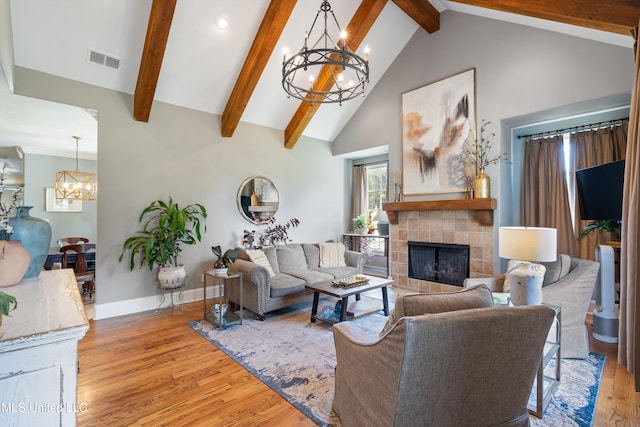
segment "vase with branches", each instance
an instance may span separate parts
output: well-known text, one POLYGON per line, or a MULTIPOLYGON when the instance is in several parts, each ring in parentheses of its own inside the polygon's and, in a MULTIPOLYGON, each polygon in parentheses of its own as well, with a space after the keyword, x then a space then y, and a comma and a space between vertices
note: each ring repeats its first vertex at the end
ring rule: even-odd
POLYGON ((481 121, 480 138, 476 138, 473 143, 466 143, 458 157, 465 165, 465 175, 469 176, 471 174, 475 175, 473 182, 474 186, 474 198, 490 198, 490 180, 485 170, 490 165, 495 164, 503 160, 507 160, 507 156, 506 152, 495 154, 493 152, 495 133, 488 129, 491 124, 490 121, 484 119, 481 121), (473 166, 470 171, 468 165, 473 166))
POLYGON ((280 243, 285 243, 290 241, 288 234, 290 228, 296 228, 301 222, 296 218, 292 218, 283 224, 276 224, 276 217, 272 217, 267 221, 268 226, 261 234, 258 239, 261 246, 270 245, 274 245, 280 243))
POLYGON ((18 203, 22 196, 24 188, 24 184, 19 184, 16 190, 11 194, 11 202, 8 204, 2 200, 3 196, 7 189, 5 182, 8 175, 8 169, 11 165, 7 162, 4 162, 2 167, 0 170, 0 231, 1 237, 9 241, 14 228, 8 224, 12 211, 16 209, 18 203))
MULTIPOLYGON (((7 204, 2 198, 7 189, 5 182, 9 174, 8 169, 11 165, 7 162, 4 162, 0 171, 0 239, 6 240, 0 247, 2 248, 1 253, 4 263, 1 268, 13 272, 4 271, 3 285, 13 285, 19 283, 29 266, 29 258, 27 250, 22 248, 19 241, 9 242, 13 233, 13 228, 9 223, 11 213, 16 209, 19 201, 23 195, 24 184, 19 184, 16 190, 14 190, 11 196, 11 202, 7 204), (25 259, 15 259, 16 251, 21 252, 21 258, 27 257, 25 259), (18 248, 9 249, 9 245, 16 245, 18 248), (14 257, 8 257, 11 252, 14 257)), ((17 301, 15 297, 4 292, 0 292, 0 325, 1 325, 2 315, 9 315, 9 312, 17 308, 17 301)))

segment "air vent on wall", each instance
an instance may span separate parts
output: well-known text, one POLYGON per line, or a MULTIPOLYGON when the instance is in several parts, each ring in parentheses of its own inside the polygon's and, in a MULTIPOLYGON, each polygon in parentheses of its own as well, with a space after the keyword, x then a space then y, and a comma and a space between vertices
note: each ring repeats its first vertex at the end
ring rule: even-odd
POLYGON ((97 51, 89 49, 89 62, 100 65, 105 66, 112 69, 117 70, 119 69, 120 60, 119 59, 97 51))

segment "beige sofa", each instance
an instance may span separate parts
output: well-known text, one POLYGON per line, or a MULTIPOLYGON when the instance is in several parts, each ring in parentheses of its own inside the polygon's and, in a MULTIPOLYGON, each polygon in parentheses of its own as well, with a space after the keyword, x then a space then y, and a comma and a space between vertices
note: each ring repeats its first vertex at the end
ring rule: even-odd
POLYGON ((390 328, 379 337, 368 335, 351 322, 343 322, 333 326, 336 351, 335 392, 332 406, 344 426, 361 427, 384 426, 529 426, 527 404, 546 338, 555 314, 549 307, 533 306, 487 308, 492 306, 491 292, 485 287, 481 286, 472 289, 449 293, 397 296, 395 312, 397 319, 389 318, 390 328))
MULTIPOLYGON (((593 261, 569 257, 565 254, 559 254, 556 262, 542 263, 546 268, 542 291, 542 302, 549 304, 561 306, 561 358, 588 358, 589 350, 589 341, 585 322, 599 270, 599 263, 593 261)), ((465 279, 464 287, 485 284, 494 292, 509 292, 508 285, 505 285, 505 275, 493 276, 494 277, 465 279)))
MULTIPOLYGON (((266 313, 304 301, 312 299, 313 292, 305 290, 305 285, 361 274, 366 260, 366 254, 348 250, 344 250, 344 266, 320 267, 320 244, 305 244, 291 243, 263 249, 273 274, 271 275, 269 269, 250 260, 245 251, 238 249, 238 260, 229 268, 229 272, 241 272, 243 276, 243 306, 247 309, 256 313, 260 320, 264 320, 266 313)), ((239 287, 231 286, 228 290, 228 300, 236 304, 240 303, 239 287)))

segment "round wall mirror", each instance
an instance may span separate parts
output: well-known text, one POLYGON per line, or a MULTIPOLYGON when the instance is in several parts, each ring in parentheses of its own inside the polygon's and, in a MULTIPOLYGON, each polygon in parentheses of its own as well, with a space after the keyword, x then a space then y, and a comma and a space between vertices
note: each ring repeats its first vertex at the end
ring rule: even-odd
POLYGON ((279 194, 274 184, 268 178, 259 176, 254 176, 243 181, 239 188, 237 196, 237 204, 240 212, 245 219, 254 224, 264 224, 275 215, 279 207, 279 194))

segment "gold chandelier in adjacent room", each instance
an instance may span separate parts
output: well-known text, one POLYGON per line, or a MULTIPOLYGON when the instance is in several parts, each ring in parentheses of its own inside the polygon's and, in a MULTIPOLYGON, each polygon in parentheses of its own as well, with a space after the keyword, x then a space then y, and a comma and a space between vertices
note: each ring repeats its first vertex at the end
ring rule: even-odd
POLYGON ((87 200, 96 200, 97 196, 97 175, 94 173, 80 172, 78 166, 78 143, 81 138, 78 136, 73 136, 76 142, 76 166, 75 171, 61 171, 56 173, 56 199, 87 200))
POLYGON ((346 39, 348 35, 340 27, 332 9, 328 1, 323 1, 310 29, 306 34, 303 46, 300 51, 289 58, 284 53, 282 73, 282 85, 287 94, 296 98, 313 103, 340 103, 363 95, 369 80, 368 47, 365 48, 365 58, 360 57, 348 48, 346 39), (324 30, 317 39, 313 32, 315 25, 318 20, 324 20, 324 30), (328 27, 334 23, 340 38, 336 44, 329 33, 328 27), (328 72, 321 73, 324 67, 328 67, 328 72), (310 40, 313 44, 309 47, 310 40))

